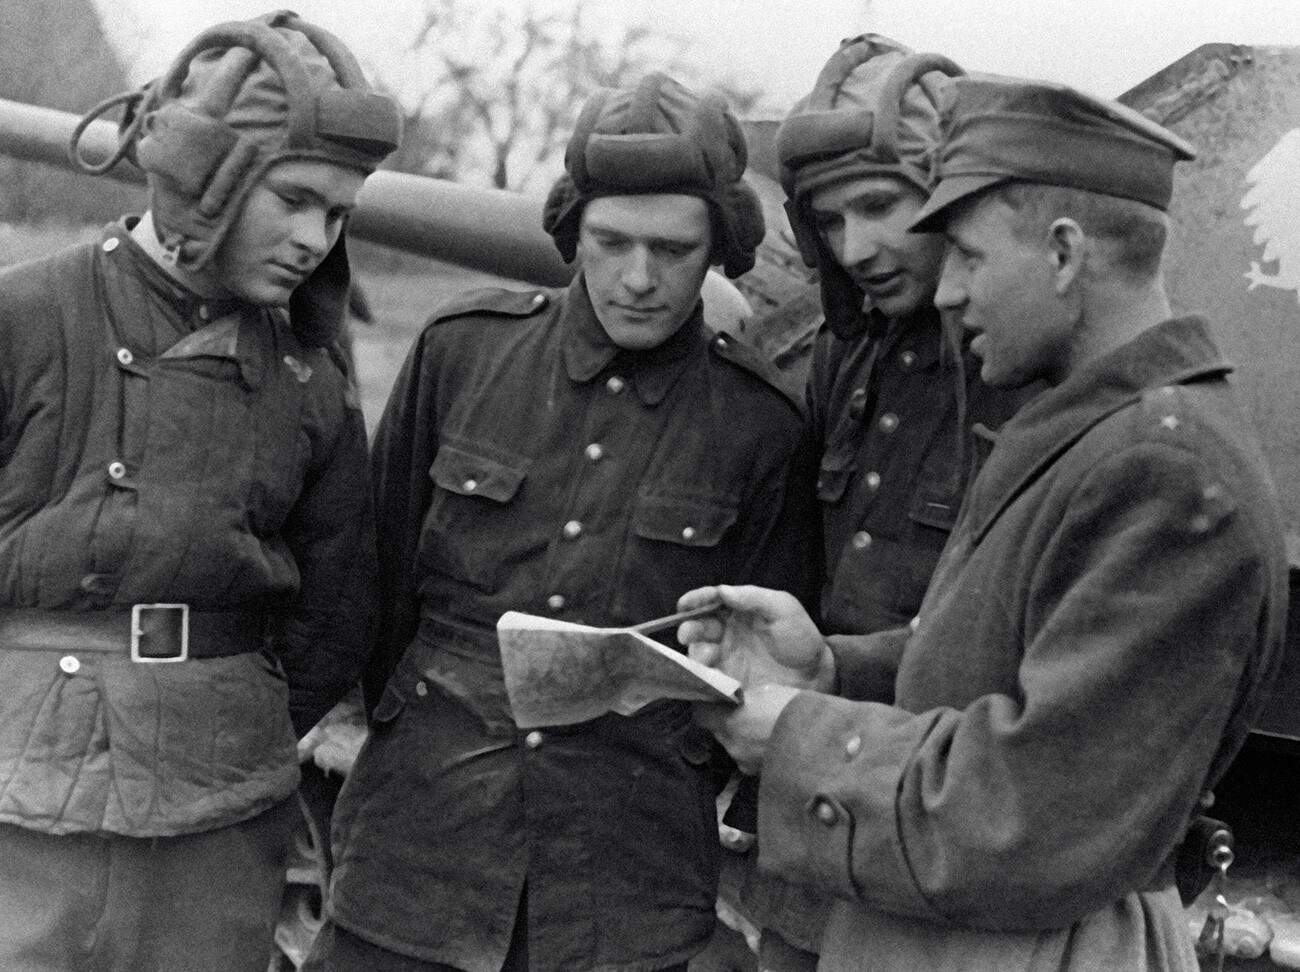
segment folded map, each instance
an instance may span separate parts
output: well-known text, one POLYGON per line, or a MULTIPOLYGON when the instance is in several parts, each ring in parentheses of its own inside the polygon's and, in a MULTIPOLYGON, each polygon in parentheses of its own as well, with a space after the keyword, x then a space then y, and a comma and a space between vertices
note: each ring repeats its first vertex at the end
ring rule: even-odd
POLYGON ((629 716, 654 700, 664 698, 698 701, 739 703, 739 682, 639 633, 623 628, 596 628, 513 611, 501 616, 497 628, 506 686, 516 724, 521 728, 574 724, 611 712, 629 716))

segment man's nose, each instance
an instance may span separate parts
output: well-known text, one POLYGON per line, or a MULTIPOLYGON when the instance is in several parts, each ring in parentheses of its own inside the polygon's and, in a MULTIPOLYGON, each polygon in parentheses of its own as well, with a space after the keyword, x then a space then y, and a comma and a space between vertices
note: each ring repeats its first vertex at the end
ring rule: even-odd
POLYGON ((962 272, 955 254, 950 250, 945 256, 934 300, 935 306, 942 310, 954 310, 962 306, 966 300, 966 291, 962 272))
POLYGON ((315 257, 322 258, 329 250, 333 242, 326 214, 308 209, 293 215, 292 238, 295 244, 315 257))
POLYGON ((635 293, 645 293, 653 288, 655 277, 653 259, 647 246, 637 245, 630 248, 626 256, 621 277, 622 282, 627 289, 635 293))
POLYGON ((862 218, 850 213, 845 219, 843 230, 843 252, 841 261, 846 268, 867 262, 877 256, 880 251, 880 236, 875 221, 862 218))

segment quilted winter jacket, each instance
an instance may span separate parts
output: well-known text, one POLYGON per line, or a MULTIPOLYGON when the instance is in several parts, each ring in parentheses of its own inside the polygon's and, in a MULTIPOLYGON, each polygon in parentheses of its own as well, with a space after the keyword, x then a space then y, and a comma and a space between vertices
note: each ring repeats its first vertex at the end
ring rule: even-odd
POLYGON ((0 273, 0 606, 90 612, 139 603, 188 603, 193 610, 253 611, 268 616, 264 651, 160 665, 136 665, 127 656, 88 651, 0 650, 0 821, 54 833, 98 832, 151 837, 199 831, 245 819, 282 801, 298 784, 294 728, 303 733, 356 680, 365 656, 373 602, 374 550, 363 422, 343 375, 325 350, 305 348, 292 336, 287 316, 245 306, 207 304, 176 286, 131 239, 125 225, 114 225, 97 245, 89 244, 0 273))

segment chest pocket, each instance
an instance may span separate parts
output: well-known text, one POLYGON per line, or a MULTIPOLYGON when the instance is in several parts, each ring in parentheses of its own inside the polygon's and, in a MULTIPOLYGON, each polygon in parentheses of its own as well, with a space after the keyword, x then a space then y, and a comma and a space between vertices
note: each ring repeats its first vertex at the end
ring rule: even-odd
POLYGON ((909 510, 909 517, 915 524, 940 530, 947 534, 954 526, 960 502, 960 493, 951 489, 927 489, 922 485, 912 499, 909 510))
POLYGON ((722 580, 724 537, 738 518, 738 500, 649 486, 639 492, 632 516, 630 541, 624 558, 619 597, 634 616, 649 610, 671 609, 678 596, 690 589, 722 580))
POLYGON ((424 549, 441 573, 485 590, 495 590, 500 582, 501 563, 512 559, 512 550, 520 541, 514 501, 524 486, 530 459, 489 454, 487 446, 446 442, 441 445, 428 474, 435 485, 425 523, 424 549))

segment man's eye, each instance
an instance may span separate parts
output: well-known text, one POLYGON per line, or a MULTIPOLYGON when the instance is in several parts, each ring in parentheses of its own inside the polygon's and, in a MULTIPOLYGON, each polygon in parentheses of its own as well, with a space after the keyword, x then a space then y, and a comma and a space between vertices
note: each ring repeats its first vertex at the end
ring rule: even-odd
POLYGON ((826 232, 833 230, 842 225, 843 221, 843 217, 837 213, 817 213, 814 217, 815 226, 819 231, 826 232))
POLYGON ((657 247, 658 251, 664 256, 675 259, 679 259, 686 256, 694 250, 693 244, 677 243, 666 243, 661 244, 657 247))

